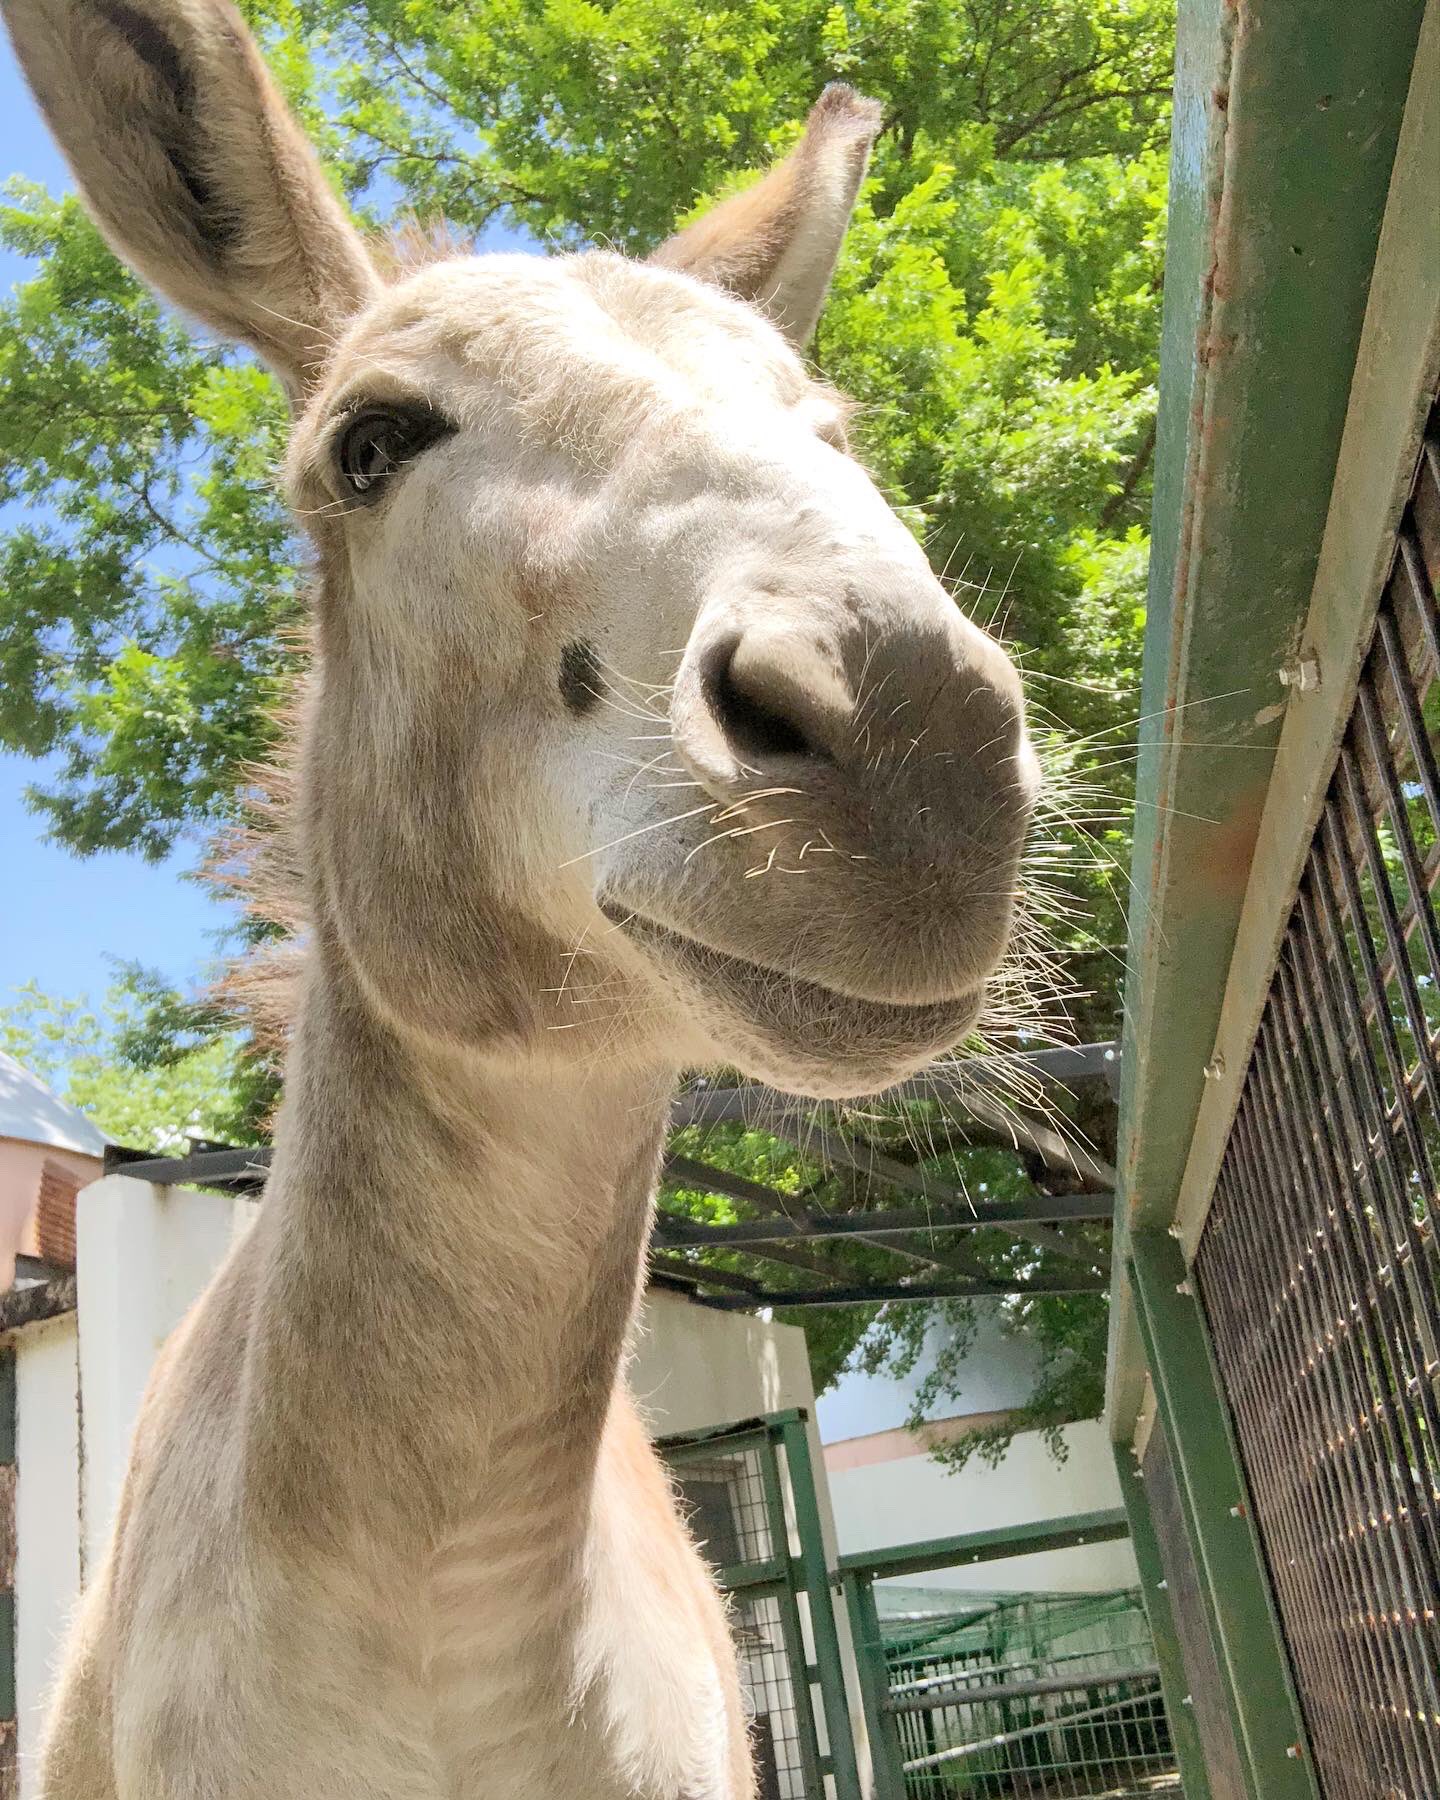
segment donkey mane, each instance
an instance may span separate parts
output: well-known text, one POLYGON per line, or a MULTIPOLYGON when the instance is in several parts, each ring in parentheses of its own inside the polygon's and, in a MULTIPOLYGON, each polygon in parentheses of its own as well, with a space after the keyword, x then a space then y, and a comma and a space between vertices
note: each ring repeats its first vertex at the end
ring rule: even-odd
POLYGON ((215 834, 200 869, 203 881, 219 899, 232 901, 247 924, 247 943, 229 959, 203 996, 225 1023, 248 1030, 256 1057, 278 1071, 299 1007, 299 994, 310 915, 298 828, 299 756, 304 714, 314 674, 312 639, 307 632, 296 643, 297 666, 284 679, 285 693, 269 713, 274 735, 267 757, 243 768, 241 816, 215 834))

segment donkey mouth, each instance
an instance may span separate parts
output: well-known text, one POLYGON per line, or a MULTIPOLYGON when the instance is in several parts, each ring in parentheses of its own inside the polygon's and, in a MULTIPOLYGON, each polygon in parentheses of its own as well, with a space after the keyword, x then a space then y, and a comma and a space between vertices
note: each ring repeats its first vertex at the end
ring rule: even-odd
POLYGON ((948 1050, 973 1027, 983 1000, 983 986, 938 1002, 887 1002, 850 995, 793 971, 779 969, 722 952, 612 902, 601 900, 600 907, 616 928, 704 1003, 717 1004, 741 1026, 759 1035, 772 1048, 792 1048, 808 1061, 849 1065, 883 1083, 896 1077, 889 1067, 948 1050))

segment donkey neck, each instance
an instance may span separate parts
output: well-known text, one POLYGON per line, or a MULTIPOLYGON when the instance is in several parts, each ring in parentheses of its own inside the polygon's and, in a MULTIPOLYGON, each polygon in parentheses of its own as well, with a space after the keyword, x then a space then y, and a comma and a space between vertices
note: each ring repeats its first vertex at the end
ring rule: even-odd
POLYGON ((572 1074, 518 1052, 507 1057, 411 1045, 370 1012, 337 952, 313 947, 269 1190, 257 1235, 260 1261, 258 1352, 265 1391, 284 1396, 289 1435, 340 1404, 354 1437, 403 1458, 437 1511, 506 1458, 515 1439, 544 1435, 584 1459, 598 1443, 637 1297, 673 1068, 572 1074))

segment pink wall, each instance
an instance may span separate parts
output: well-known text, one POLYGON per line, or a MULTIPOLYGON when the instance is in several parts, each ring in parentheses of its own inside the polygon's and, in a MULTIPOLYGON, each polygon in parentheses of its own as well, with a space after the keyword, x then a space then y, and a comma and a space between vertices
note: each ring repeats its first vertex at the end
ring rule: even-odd
POLYGON ((18 1253, 36 1253, 34 1215, 43 1165, 48 1159, 74 1172, 83 1186, 101 1173, 101 1159, 71 1150, 0 1137, 0 1289, 8 1288, 14 1281, 14 1259, 18 1253))

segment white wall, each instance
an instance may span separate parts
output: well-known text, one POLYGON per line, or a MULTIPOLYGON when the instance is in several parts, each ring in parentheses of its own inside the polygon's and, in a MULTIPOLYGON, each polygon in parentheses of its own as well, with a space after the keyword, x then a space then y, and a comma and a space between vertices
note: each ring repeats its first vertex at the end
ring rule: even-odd
POLYGON ((250 1201, 178 1188, 160 1187, 121 1175, 111 1175, 81 1190, 77 1204, 77 1284, 84 1428, 84 1457, 81 1490, 82 1572, 95 1565, 108 1541, 128 1460, 130 1439, 157 1351, 212 1277, 232 1243, 252 1222, 256 1209, 250 1201))
POLYGON ((815 1403, 804 1336, 800 1330, 748 1315, 696 1305, 679 1294, 657 1288, 647 1296, 642 1313, 630 1380, 654 1435, 682 1432, 796 1407, 814 1410, 815 1403))
MULTIPOLYGON (((932 1341, 908 1376, 846 1374, 816 1403, 821 1436, 832 1450, 829 1484, 841 1551, 847 1554, 1042 1519, 1119 1507, 1121 1498, 1109 1446, 1098 1421, 1072 1425, 1062 1433, 1070 1453, 1063 1465, 1054 1462, 1038 1432, 1020 1434, 998 1467, 975 1459, 961 1474, 951 1473, 934 1461, 905 1429, 919 1384, 935 1366, 932 1341)), ((1139 1580, 1128 1541, 917 1575, 895 1585, 926 1589, 1101 1591, 1139 1580)), ((1032 1388, 1039 1355, 1029 1344, 1002 1333, 998 1302, 981 1317, 963 1368, 963 1390, 944 1406, 942 1418, 1003 1413, 1025 1401, 1032 1388)))
POLYGON ((21 1798, 27 1800, 38 1791, 38 1770, 34 1761, 57 1652, 80 1588, 78 1354, 75 1314, 25 1328, 16 1335, 16 1706, 21 1798))
MULTIPOLYGON (((1064 1427, 1062 1434, 1070 1455, 1063 1464, 1055 1464, 1038 1432, 1020 1434, 997 1468, 975 1460, 961 1473, 948 1472, 923 1452, 829 1473, 829 1486, 841 1551, 850 1553, 1066 1515, 1120 1507, 1122 1501, 1112 1455, 1102 1422, 1091 1421, 1064 1427)), ((1129 1540, 908 1576, 902 1586, 987 1591, 1027 1590, 1100 1591, 1139 1583, 1129 1540)))
MULTIPOLYGON (((918 1387, 935 1366, 934 1346, 940 1327, 935 1327, 913 1371, 904 1377, 846 1372, 816 1403, 821 1435, 826 1445, 891 1430, 905 1425, 918 1387)), ((1021 1404, 1030 1394, 1039 1362, 1038 1353, 1024 1341, 1002 1335, 997 1305, 980 1304, 976 1308, 979 1317, 976 1333, 964 1363, 964 1394, 946 1405, 945 1413, 955 1415, 1003 1411, 1021 1404)))

